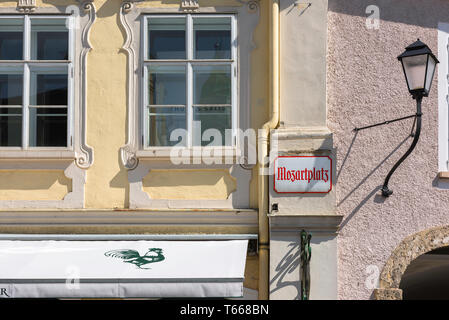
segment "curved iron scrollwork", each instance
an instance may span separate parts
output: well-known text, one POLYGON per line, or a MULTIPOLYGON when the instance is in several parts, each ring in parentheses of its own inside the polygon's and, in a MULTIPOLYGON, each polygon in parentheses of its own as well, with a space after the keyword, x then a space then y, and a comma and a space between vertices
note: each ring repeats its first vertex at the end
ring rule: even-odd
POLYGON ((309 300, 310 294, 310 285, 311 281, 310 276, 310 263, 312 250, 310 245, 311 237, 312 237, 309 233, 302 229, 301 234, 301 249, 300 253, 301 267, 301 300, 309 300))

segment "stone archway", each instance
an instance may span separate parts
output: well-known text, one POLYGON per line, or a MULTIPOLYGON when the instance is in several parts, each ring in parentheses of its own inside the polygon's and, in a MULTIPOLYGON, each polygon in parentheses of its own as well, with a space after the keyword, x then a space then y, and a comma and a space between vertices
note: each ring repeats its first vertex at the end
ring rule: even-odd
POLYGON ((407 268, 413 260, 426 253, 442 247, 449 246, 449 226, 443 226, 430 229, 419 232, 405 238, 395 249, 387 261, 381 273, 379 281, 379 288, 374 290, 374 298, 377 300, 402 300, 402 291, 399 287, 402 277, 407 268))

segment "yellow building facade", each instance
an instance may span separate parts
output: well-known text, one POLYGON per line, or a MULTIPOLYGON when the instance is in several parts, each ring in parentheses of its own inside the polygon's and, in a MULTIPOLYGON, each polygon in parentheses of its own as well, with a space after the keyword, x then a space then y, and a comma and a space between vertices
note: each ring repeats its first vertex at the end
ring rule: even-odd
MULTIPOLYGON (((333 157, 332 135, 326 126, 326 65, 327 1, 316 0, 310 9, 293 1, 237 0, 209 1, 154 0, 142 1, 101 0, 85 1, 63 0, 0 1, 0 33, 5 31, 4 42, 10 49, 0 46, 0 77, 5 74, 4 97, 1 108, 10 110, 0 116, 4 128, 0 159, 0 241, 176 241, 249 241, 244 265, 243 297, 266 299, 294 299, 299 295, 277 281, 284 271, 278 268, 289 254, 290 246, 299 254, 300 230, 318 230, 315 247, 319 252, 316 264, 329 260, 331 265, 325 272, 324 282, 316 281, 316 298, 336 298, 336 230, 340 219, 335 213, 335 190, 330 189, 321 197, 303 195, 287 196, 273 191, 271 175, 263 172, 272 166, 266 160, 278 140, 279 154, 333 157), (167 139, 174 126, 181 123, 185 133, 173 138, 184 143, 178 151, 167 139), (59 57, 53 46, 69 41, 67 57, 59 57), (13 86, 21 84, 22 100, 14 103, 13 86), (23 57, 14 58, 13 45, 23 48, 23 57), (196 120, 213 131, 196 131, 196 120), (68 79, 63 89, 52 81, 59 78, 68 79), (301 96, 294 88, 295 84, 309 94, 301 96), (16 32, 23 34, 23 40, 13 37, 16 32), (59 38, 62 30, 68 34, 67 38, 59 38), (229 128, 229 137, 220 137, 229 128), (302 10, 310 10, 310 14, 302 16, 302 10), (69 101, 61 106, 57 101, 69 101), (64 130, 57 129, 62 122, 64 130)), ((294 274, 295 291, 300 292, 300 267, 296 264, 294 274)))
MULTIPOLYGON (((242 184, 243 190, 237 190, 237 178, 231 175, 230 166, 217 169, 199 163, 194 170, 185 165, 181 170, 174 166, 163 166, 171 161, 166 157, 158 157, 158 168, 140 176, 141 196, 147 196, 148 205, 129 203, 135 195, 130 195, 130 168, 123 159, 133 132, 127 127, 134 122, 129 120, 132 97, 129 68, 132 59, 140 59, 127 45, 134 34, 128 32, 126 18, 129 11, 142 9, 149 13, 185 14, 191 10, 181 8, 180 1, 147 1, 138 3, 117 1, 53 1, 39 0, 22 6, 16 1, 1 1, 0 6, 3 14, 55 15, 72 16, 78 20, 74 31, 77 44, 74 62, 80 84, 75 86, 74 113, 73 139, 77 140, 72 148, 36 148, 26 155, 24 149, 2 148, 0 177, 1 184, 0 199, 3 214, 2 233, 9 234, 196 234, 205 236, 219 234, 257 234, 257 178, 256 169, 246 169, 250 174, 242 184), (244 204, 234 209, 230 194, 245 193, 244 204), (160 202, 156 207, 150 203, 155 200, 160 202), (77 135, 75 126, 82 126, 77 135)), ((252 108, 251 127, 260 128, 268 112, 268 82, 267 5, 243 1, 225 1, 219 5, 227 12, 247 11, 256 17, 249 61, 251 89, 246 98, 256 102, 246 106, 252 108)), ((255 251, 247 258, 245 287, 258 292, 258 259, 255 251)), ((215 11, 216 1, 207 1, 199 4, 209 14, 215 11)), ((146 156, 135 160, 151 168, 152 159, 146 156)))

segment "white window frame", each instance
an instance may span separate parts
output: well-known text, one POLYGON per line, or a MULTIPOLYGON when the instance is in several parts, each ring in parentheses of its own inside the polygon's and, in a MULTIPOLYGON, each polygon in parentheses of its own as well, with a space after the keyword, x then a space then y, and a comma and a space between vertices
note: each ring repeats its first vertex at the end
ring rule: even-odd
POLYGON ((140 149, 146 151, 164 151, 169 152, 174 146, 148 146, 149 131, 148 122, 148 77, 147 67, 152 63, 163 65, 186 65, 186 84, 186 129, 188 133, 185 147, 176 146, 176 148, 191 150, 189 149, 205 148, 236 151, 238 147, 239 140, 237 136, 238 132, 238 116, 239 112, 238 101, 238 64, 237 19, 235 14, 186 14, 169 14, 171 15, 158 14, 142 15, 141 32, 141 69, 142 79, 140 89, 141 95, 140 99, 141 103, 141 136, 142 136, 140 149), (232 138, 231 145, 215 146, 194 146, 192 137, 193 131, 193 65, 231 65, 231 96, 232 138), (186 18, 186 51, 187 59, 183 60, 173 59, 169 60, 157 59, 151 60, 147 58, 148 50, 148 19, 153 18, 186 18), (231 59, 193 59, 193 18, 231 18, 231 59))
POLYGON ((438 57, 440 61, 438 65, 438 145, 438 172, 449 172, 449 93, 449 64, 449 23, 438 23, 438 57))
MULTIPOLYGON (((73 129, 74 127, 73 120, 74 90, 73 67, 75 44, 74 46, 75 32, 74 28, 68 28, 68 60, 31 60, 31 19, 66 19, 68 25, 74 25, 73 17, 69 15, 37 15, 21 14, 19 15, 1 15, 0 19, 23 19, 23 60, 0 60, 0 66, 13 67, 23 67, 23 85, 22 110, 22 143, 21 147, 12 147, 0 146, 0 151, 23 151, 62 150, 73 151, 73 129), (44 67, 58 67, 62 65, 67 65, 67 75, 68 81, 67 88, 67 94, 68 98, 67 105, 67 137, 66 146, 62 147, 29 147, 30 126, 29 111, 30 107, 29 102, 31 84, 30 69, 44 67)), ((51 106, 48 108, 53 108, 57 106, 51 106)), ((10 106, 14 108, 19 106, 10 106)), ((1 106, 6 108, 7 106, 1 106)))
MULTIPOLYGON (((252 51, 258 46, 253 36, 260 19, 260 6, 258 1, 245 1, 231 5, 224 5, 218 4, 201 6, 194 12, 188 11, 178 7, 162 8, 149 5, 138 5, 134 2, 123 2, 119 17, 125 36, 122 48, 127 56, 128 71, 127 118, 128 122, 126 142, 120 149, 121 164, 128 170, 129 192, 129 207, 133 209, 146 208, 169 210, 176 208, 250 208, 250 192, 249 187, 253 171, 244 169, 240 164, 240 160, 244 159, 244 155, 239 146, 245 143, 242 138, 248 136, 247 130, 251 128, 250 114, 252 103, 252 91, 258 89, 252 87, 251 82, 252 51), (175 15, 179 16, 189 14, 198 15, 199 17, 217 15, 234 16, 234 38, 238 37, 238 43, 234 42, 238 60, 236 66, 236 86, 234 99, 238 99, 235 104, 234 121, 238 135, 235 147, 194 147, 190 149, 178 147, 157 147, 153 150, 143 149, 144 144, 142 140, 145 132, 142 126, 144 117, 143 112, 142 63, 143 59, 144 27, 145 21, 142 17, 146 15, 151 16, 175 15), (237 189, 229 195, 226 199, 202 200, 152 199, 149 194, 144 191, 143 180, 151 170, 184 169, 202 170, 206 168, 211 169, 226 169, 237 182, 237 189), (174 150, 175 156, 178 150, 183 150, 176 159, 181 159, 181 163, 174 163, 172 155, 174 150)), ((251 130, 250 134, 255 132, 251 130)))
MULTIPOLYGON (((87 56, 91 49, 91 44, 89 40, 90 32, 96 19, 96 9, 94 3, 90 1, 78 1, 79 5, 59 6, 36 6, 32 13, 26 12, 18 13, 16 7, 0 7, 0 17, 20 18, 27 14, 33 17, 42 18, 66 18, 69 24, 69 42, 71 46, 68 53, 72 68, 68 74, 68 91, 68 103, 67 122, 70 129, 68 137, 73 137, 71 143, 73 147, 35 147, 27 149, 12 150, 7 148, 0 148, 0 170, 12 171, 17 170, 62 170, 67 178, 71 180, 71 190, 60 200, 10 200, 6 199, 0 200, 0 209, 17 209, 21 210, 29 208, 37 209, 75 209, 84 207, 86 175, 88 168, 94 163, 94 149, 88 145, 86 140, 87 124, 87 56)), ((42 63, 52 62, 43 60, 42 63)), ((12 62, 24 62, 17 60, 12 62)))

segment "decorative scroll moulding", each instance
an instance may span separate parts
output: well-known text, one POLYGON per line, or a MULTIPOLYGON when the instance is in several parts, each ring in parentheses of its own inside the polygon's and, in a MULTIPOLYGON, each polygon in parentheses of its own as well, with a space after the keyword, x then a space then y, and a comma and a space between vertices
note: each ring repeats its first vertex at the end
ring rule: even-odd
POLYGON ((18 0, 17 9, 21 12, 32 12, 35 10, 36 6, 36 0, 18 0))
POLYGON ((199 9, 199 5, 198 0, 181 0, 181 9, 184 11, 195 11, 199 9))

